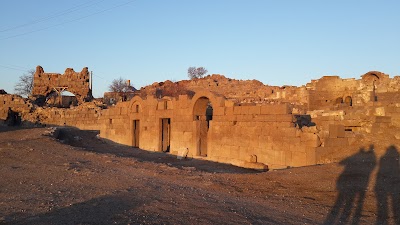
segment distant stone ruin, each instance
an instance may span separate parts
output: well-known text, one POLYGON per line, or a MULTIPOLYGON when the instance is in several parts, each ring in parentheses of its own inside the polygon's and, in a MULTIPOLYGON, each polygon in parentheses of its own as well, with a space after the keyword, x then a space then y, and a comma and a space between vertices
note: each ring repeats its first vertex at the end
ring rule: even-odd
POLYGON ((92 91, 90 88, 90 75, 87 67, 83 68, 81 72, 76 72, 71 68, 67 68, 64 74, 54 73, 45 73, 41 66, 37 66, 36 71, 34 75, 34 80, 33 84, 32 95, 36 97, 44 97, 48 98, 51 96, 60 96, 63 91, 68 91, 74 94, 79 104, 92 99, 92 91))

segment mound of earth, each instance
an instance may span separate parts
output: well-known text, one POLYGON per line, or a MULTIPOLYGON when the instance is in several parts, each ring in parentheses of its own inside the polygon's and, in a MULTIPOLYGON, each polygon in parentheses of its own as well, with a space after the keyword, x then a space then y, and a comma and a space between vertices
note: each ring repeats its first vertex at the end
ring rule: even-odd
POLYGON ((145 97, 151 95, 159 98, 166 96, 176 97, 180 95, 185 95, 187 94, 193 96, 198 91, 205 89, 214 93, 224 96, 228 99, 232 100, 235 102, 260 102, 272 94, 276 90, 280 89, 280 87, 264 85, 262 82, 255 80, 238 80, 227 78, 224 75, 214 74, 199 79, 185 80, 174 82, 168 80, 163 82, 156 82, 151 85, 140 88, 141 97, 145 97))

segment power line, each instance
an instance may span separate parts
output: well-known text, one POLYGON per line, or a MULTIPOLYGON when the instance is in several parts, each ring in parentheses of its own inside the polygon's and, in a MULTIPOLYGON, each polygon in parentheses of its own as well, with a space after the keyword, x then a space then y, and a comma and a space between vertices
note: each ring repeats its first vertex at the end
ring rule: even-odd
POLYGON ((17 66, 13 66, 1 65, 0 63, 0 67, 13 70, 21 71, 25 72, 29 72, 29 69, 27 69, 24 67, 17 66), (21 69, 21 68, 25 68, 26 69, 21 69))
POLYGON ((56 13, 50 15, 46 17, 40 18, 36 20, 26 23, 11 27, 1 30, 0 29, 0 33, 9 31, 32 25, 39 23, 55 18, 74 12, 79 10, 83 8, 86 8, 104 1, 105 0, 97 0, 93 1, 94 0, 87 2, 70 8, 56 13), (95 2, 91 4, 88 4, 92 2, 95 2))
POLYGON ((29 68, 22 66, 21 66, 10 64, 3 64, 1 65, 6 65, 11 67, 24 69, 29 70, 33 68, 29 68))
POLYGON ((113 9, 124 6, 133 2, 137 0, 131 0, 129 1, 118 5, 112 6, 114 7, 107 8, 103 10, 98 11, 94 13, 84 16, 68 21, 67 21, 44 28, 31 31, 15 35, 6 37, 1 39, 0 40, 4 40, 13 38, 26 35, 29 34, 34 33, 45 30, 55 27, 63 25, 69 23, 84 19, 101 13, 112 10, 113 9))
POLYGON ((93 73, 93 76, 97 77, 104 80, 105 81, 109 82, 111 81, 107 79, 97 75, 93 73))

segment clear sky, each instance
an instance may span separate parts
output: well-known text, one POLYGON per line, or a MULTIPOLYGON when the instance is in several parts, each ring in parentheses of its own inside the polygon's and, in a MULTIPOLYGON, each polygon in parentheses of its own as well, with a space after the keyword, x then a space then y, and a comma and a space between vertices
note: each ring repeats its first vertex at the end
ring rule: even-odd
POLYGON ((325 75, 338 75, 344 78, 351 77, 357 78, 368 71, 377 70, 394 76, 400 74, 400 1, 368 0, 337 0, 333 1, 311 0, 200 0, 74 0, 62 1, 40 0, 2 0, 0 5, 0 88, 12 93, 19 76, 38 65, 42 66, 46 72, 63 73, 68 66, 79 72, 84 66, 94 73, 94 97, 101 96, 113 79, 121 77, 127 79, 137 88, 159 81, 187 79, 187 68, 191 66, 205 66, 210 73, 223 74, 228 77, 238 79, 256 79, 270 85, 301 85, 325 75))

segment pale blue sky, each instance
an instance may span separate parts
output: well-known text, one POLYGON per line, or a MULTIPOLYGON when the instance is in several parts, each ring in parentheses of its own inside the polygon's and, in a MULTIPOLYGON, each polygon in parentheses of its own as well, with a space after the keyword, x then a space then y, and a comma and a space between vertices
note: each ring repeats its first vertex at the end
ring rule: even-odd
POLYGON ((63 73, 68 66, 78 71, 87 65, 94 75, 94 93, 96 97, 102 96, 108 85, 115 78, 122 77, 130 80, 136 88, 158 81, 187 79, 187 67, 192 66, 205 66, 210 73, 218 73, 234 79, 256 79, 270 85, 301 85, 325 75, 337 75, 345 77, 358 77, 371 70, 378 70, 394 76, 400 74, 399 60, 400 48, 400 1, 344 0, 329 1, 315 0, 273 0, 134 0, 77 0, 61 1, 39 0, 2 0, 0 4, 0 87, 11 93, 18 78, 25 71, 41 65, 46 72, 63 73))

